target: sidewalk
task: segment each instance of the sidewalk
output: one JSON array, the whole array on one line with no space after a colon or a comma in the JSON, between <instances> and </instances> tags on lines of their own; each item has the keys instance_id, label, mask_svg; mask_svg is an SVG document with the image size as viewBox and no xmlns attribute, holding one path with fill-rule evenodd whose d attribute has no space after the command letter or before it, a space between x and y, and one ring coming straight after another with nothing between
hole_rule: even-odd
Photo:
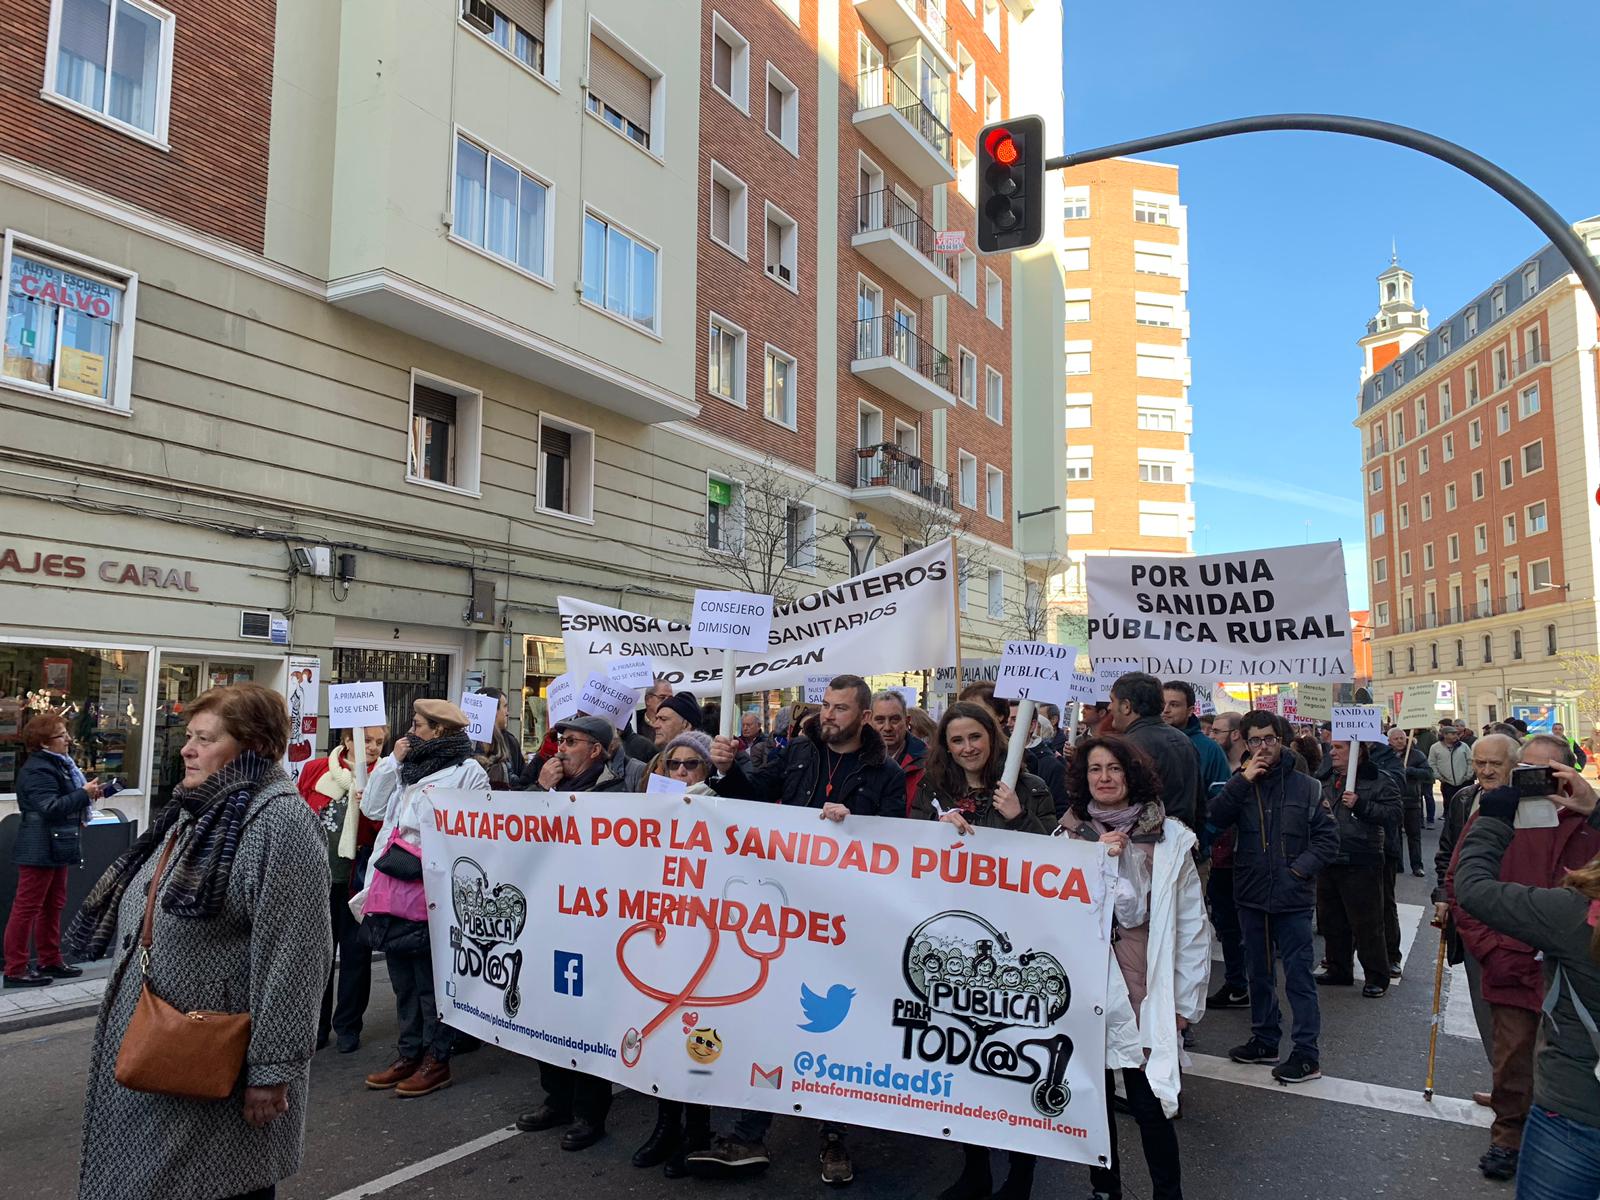
<instances>
[{"instance_id":1,"label":"sidewalk","mask_svg":"<svg viewBox=\"0 0 1600 1200\"><path fill-rule=\"evenodd\" d=\"M57 981L45 987L27 988L0 988L0 1034L95 1015L111 969L111 959L97 963L81 964L85 974L79 979Z\"/></svg>"}]
</instances>

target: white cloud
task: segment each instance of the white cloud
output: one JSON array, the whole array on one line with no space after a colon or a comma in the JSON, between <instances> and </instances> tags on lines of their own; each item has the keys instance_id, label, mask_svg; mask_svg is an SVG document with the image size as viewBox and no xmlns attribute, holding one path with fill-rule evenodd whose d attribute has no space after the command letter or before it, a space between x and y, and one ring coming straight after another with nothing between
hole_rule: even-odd
<instances>
[{"instance_id":1,"label":"white cloud","mask_svg":"<svg viewBox=\"0 0 1600 1200\"><path fill-rule=\"evenodd\" d=\"M1211 488L1232 493L1262 497L1357 519L1364 519L1364 511L1360 501L1352 498L1305 487L1284 481L1255 478L1236 478L1224 482L1196 480L1194 486L1198 488Z\"/></svg>"}]
</instances>

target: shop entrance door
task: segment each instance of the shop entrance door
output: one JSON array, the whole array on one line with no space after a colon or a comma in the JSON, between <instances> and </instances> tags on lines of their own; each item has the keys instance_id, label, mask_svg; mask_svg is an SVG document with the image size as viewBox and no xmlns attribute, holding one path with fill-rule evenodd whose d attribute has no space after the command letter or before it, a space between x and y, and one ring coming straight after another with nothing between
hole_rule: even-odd
<instances>
[{"instance_id":1,"label":"shop entrance door","mask_svg":"<svg viewBox=\"0 0 1600 1200\"><path fill-rule=\"evenodd\" d=\"M413 703L422 698L441 698L456 702L448 693L450 674L450 654L345 647L335 649L333 683L383 682L391 739L403 735L411 728Z\"/></svg>"},{"instance_id":2,"label":"shop entrance door","mask_svg":"<svg viewBox=\"0 0 1600 1200\"><path fill-rule=\"evenodd\" d=\"M211 688L255 681L258 664L221 659L162 654L158 673L156 703L152 718L154 730L150 813L154 815L166 806L183 775L181 752L184 742L188 706L203 692Z\"/></svg>"}]
</instances>

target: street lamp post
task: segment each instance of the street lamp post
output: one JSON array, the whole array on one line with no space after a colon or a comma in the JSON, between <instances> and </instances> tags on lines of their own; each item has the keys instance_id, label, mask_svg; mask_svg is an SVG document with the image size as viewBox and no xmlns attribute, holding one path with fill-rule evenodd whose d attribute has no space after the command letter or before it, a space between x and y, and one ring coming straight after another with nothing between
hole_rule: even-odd
<instances>
[{"instance_id":1,"label":"street lamp post","mask_svg":"<svg viewBox=\"0 0 1600 1200\"><path fill-rule=\"evenodd\" d=\"M850 556L851 576L860 575L870 566L877 548L881 541L881 537L868 520L865 512L857 512L854 523L842 536Z\"/></svg>"}]
</instances>

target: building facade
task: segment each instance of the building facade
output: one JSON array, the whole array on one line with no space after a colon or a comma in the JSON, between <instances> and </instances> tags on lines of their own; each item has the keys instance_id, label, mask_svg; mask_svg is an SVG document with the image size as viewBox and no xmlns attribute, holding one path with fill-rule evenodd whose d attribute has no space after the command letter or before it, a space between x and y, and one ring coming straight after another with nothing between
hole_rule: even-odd
<instances>
[{"instance_id":1,"label":"building facade","mask_svg":"<svg viewBox=\"0 0 1600 1200\"><path fill-rule=\"evenodd\" d=\"M1563 654L1594 655L1600 643L1600 564L1596 558L1600 513L1594 499L1600 480L1595 308L1560 255L1548 245L1443 321L1432 325L1412 295L1413 277L1395 261L1378 277L1380 305L1364 336L1359 415L1368 542L1374 695L1385 699L1411 681L1454 679L1459 713L1474 725L1514 715L1520 708L1553 705L1571 730L1577 728L1574 681ZM1600 250L1600 220L1578 225L1592 250Z\"/></svg>"},{"instance_id":2,"label":"building facade","mask_svg":"<svg viewBox=\"0 0 1600 1200\"><path fill-rule=\"evenodd\" d=\"M1070 643L1086 607L1085 562L1092 556L1114 554L1187 554L1193 552L1193 411L1189 403L1187 210L1180 200L1177 167L1134 159L1116 159L1074 167L1063 173L1061 265L1066 288L1064 325L1066 458L1065 511L1069 548L1053 598L1059 638Z\"/></svg>"},{"instance_id":3,"label":"building facade","mask_svg":"<svg viewBox=\"0 0 1600 1200\"><path fill-rule=\"evenodd\" d=\"M972 594L963 636L982 653L1026 594L1029 549L1015 533L1014 510L1058 493L1059 475L1021 481L1012 464L1019 422L1057 422L1052 405L1005 398L1000 422L962 408L947 364L969 341L1005 380L1058 373L1059 282L1046 253L987 261L1000 278L998 323L972 328L954 276L921 226L959 227L955 138L962 126L954 47L986 38L991 87L1014 96L1008 47L1024 27L1059 46L1060 8L951 0L949 7L841 0L741 0L694 10L613 0L368 0L239 4L0 0L0 224L7 309L0 416L0 798L14 773L17 727L33 707L67 706L86 766L126 781L135 813L171 794L185 703L210 684L250 679L287 688L291 666L315 660L323 680L384 679L397 722L415 697L497 682L521 698L512 720L528 741L542 733L544 685L564 668L555 601L560 594L681 617L696 586L731 586L715 555L742 553L742 472L765 461L804 488L795 537L868 515L889 558L905 549L894 522L932 502L1000 574L1001 605ZM998 506L963 505L933 488L968 455L1002 474ZM803 591L845 573L836 539L786 564ZM882 472L861 467L863 403L885 415L881 444L907 451ZM861 277L883 288L883 320L857 316ZM1011 313L1019 289L1038 297L1044 320ZM857 166L869 153L885 176L864 194ZM912 59L914 95L890 71Z\"/></svg>"}]
</instances>

